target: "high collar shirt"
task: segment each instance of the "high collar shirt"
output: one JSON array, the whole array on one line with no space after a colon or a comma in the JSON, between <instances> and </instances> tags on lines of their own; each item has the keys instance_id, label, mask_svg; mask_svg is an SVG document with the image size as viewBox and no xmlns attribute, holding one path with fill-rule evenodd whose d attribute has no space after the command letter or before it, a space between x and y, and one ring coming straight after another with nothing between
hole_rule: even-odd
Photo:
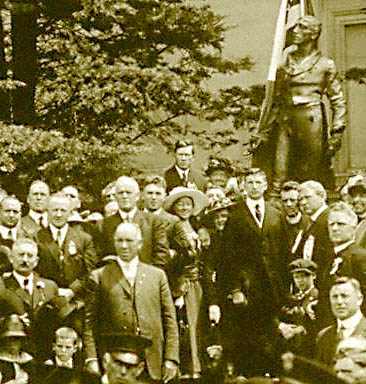
<instances>
[{"instance_id":1,"label":"high collar shirt","mask_svg":"<svg viewBox=\"0 0 366 384\"><path fill-rule=\"evenodd\" d=\"M48 226L48 219L47 214L46 212L42 213L36 212L32 210L29 211L29 216L37 223L45 228Z\"/></svg>"},{"instance_id":2,"label":"high collar shirt","mask_svg":"<svg viewBox=\"0 0 366 384\"><path fill-rule=\"evenodd\" d=\"M119 211L120 216L122 220L122 222L127 222L132 223L137 212L137 207L134 207L133 209L128 212L127 212L120 210Z\"/></svg>"},{"instance_id":3,"label":"high collar shirt","mask_svg":"<svg viewBox=\"0 0 366 384\"><path fill-rule=\"evenodd\" d=\"M354 332L356 328L361 320L363 316L361 311L359 309L354 315L344 320L341 320L337 319L337 329L339 332L342 328L343 334L343 338L347 338L351 336Z\"/></svg>"},{"instance_id":4,"label":"high collar shirt","mask_svg":"<svg viewBox=\"0 0 366 384\"><path fill-rule=\"evenodd\" d=\"M13 271L13 275L22 289L26 290L30 295L33 293L33 287L34 275L32 272L30 275L26 276L24 276L15 271ZM25 280L29 281L28 282L27 285L24 284Z\"/></svg>"},{"instance_id":5,"label":"high collar shirt","mask_svg":"<svg viewBox=\"0 0 366 384\"><path fill-rule=\"evenodd\" d=\"M61 231L60 240L61 240L61 244L59 244L59 246L63 245L68 231L69 225L67 224L60 228L55 227L54 225L50 224L50 230L53 238L58 244L58 235L59 231Z\"/></svg>"},{"instance_id":6,"label":"high collar shirt","mask_svg":"<svg viewBox=\"0 0 366 384\"><path fill-rule=\"evenodd\" d=\"M184 169L184 170L180 168L176 165L175 166L175 167L177 171L180 178L184 180L188 180L189 170L190 169Z\"/></svg>"},{"instance_id":7,"label":"high collar shirt","mask_svg":"<svg viewBox=\"0 0 366 384\"><path fill-rule=\"evenodd\" d=\"M12 228L1 225L0 226L0 233L3 239L9 239L15 241L17 237L17 230L18 230L17 226L13 227Z\"/></svg>"}]
</instances>

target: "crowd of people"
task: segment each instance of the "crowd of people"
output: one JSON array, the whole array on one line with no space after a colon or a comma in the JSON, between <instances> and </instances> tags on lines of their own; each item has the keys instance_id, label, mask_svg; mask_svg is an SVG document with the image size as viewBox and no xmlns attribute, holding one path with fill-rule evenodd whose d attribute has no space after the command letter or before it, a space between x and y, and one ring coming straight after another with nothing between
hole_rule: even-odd
<instances>
[{"instance_id":1,"label":"crowd of people","mask_svg":"<svg viewBox=\"0 0 366 384\"><path fill-rule=\"evenodd\" d=\"M342 190L339 200L328 203L326 190L317 180L285 181L277 198L266 199L268 185L265 173L257 168L250 168L236 176L229 161L218 157L210 157L204 176L192 167L195 146L189 140L178 140L175 146L175 163L162 175L146 175L141 181L123 174L102 191L104 211L82 214L82 203L77 186L67 186L53 194L45 181L37 180L31 183L27 199L28 211L24 212L23 203L15 196L2 195L0 205L0 383L100 383L109 384L147 382L217 383L252 382L278 381L277 377L300 375L300 382L320 382L314 376L323 377L322 382L366 382L366 323L363 299L366 287L366 178L361 175L350 178ZM306 381L303 375L314 375Z\"/></svg>"}]
</instances>

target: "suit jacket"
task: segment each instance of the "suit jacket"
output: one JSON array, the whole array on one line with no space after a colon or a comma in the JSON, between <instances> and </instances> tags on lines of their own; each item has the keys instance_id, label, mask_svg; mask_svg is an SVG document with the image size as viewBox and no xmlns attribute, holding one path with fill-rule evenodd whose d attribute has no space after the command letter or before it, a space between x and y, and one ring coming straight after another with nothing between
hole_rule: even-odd
<instances>
[{"instance_id":1,"label":"suit jacket","mask_svg":"<svg viewBox=\"0 0 366 384\"><path fill-rule=\"evenodd\" d=\"M170 192L174 188L180 186L187 186L185 180L181 179L176 169L175 165L174 165L165 171L164 176L167 186L167 192ZM206 184L207 184L205 178L197 171L191 168L188 174L188 182L196 185L197 189L204 191Z\"/></svg>"},{"instance_id":2,"label":"suit jacket","mask_svg":"<svg viewBox=\"0 0 366 384\"><path fill-rule=\"evenodd\" d=\"M356 238L355 240L358 245L364 248L366 248L366 219L364 219L359 222L359 223L356 230Z\"/></svg>"},{"instance_id":3,"label":"suit jacket","mask_svg":"<svg viewBox=\"0 0 366 384\"><path fill-rule=\"evenodd\" d=\"M42 278L38 274L34 273L33 284L33 291L32 295L25 291L19 284L11 272L7 273L3 273L2 280L4 287L13 292L21 299L24 304L25 309L30 315L32 317L37 313L42 306L57 296L58 290L57 284L54 281Z\"/></svg>"},{"instance_id":4,"label":"suit jacket","mask_svg":"<svg viewBox=\"0 0 366 384\"><path fill-rule=\"evenodd\" d=\"M25 232L29 234L34 238L39 230L43 227L33 220L33 219L28 213L27 215L22 217L21 220L21 226Z\"/></svg>"},{"instance_id":5,"label":"suit jacket","mask_svg":"<svg viewBox=\"0 0 366 384\"><path fill-rule=\"evenodd\" d=\"M156 267L140 262L138 266L134 287L130 286L117 262L111 261L110 263L92 272L90 282L90 293L86 308L86 318L84 340L87 358L93 358L97 357L98 336L103 333L131 331L131 324L144 335L152 339L152 346L146 350L146 362L150 376L155 380L161 379L163 360L172 360L179 363L178 338L178 329L175 308L165 273Z\"/></svg>"},{"instance_id":6,"label":"suit jacket","mask_svg":"<svg viewBox=\"0 0 366 384\"><path fill-rule=\"evenodd\" d=\"M312 255L312 260L317 263L318 267L317 272L318 276L322 276L326 267L333 261L333 246L329 238L328 223L328 218L329 210L328 208L322 212L315 222L311 222L307 229L304 233L302 240L298 248L298 252L297 256L301 258L303 257L303 253L305 242L310 236L314 236L314 245Z\"/></svg>"},{"instance_id":7,"label":"suit jacket","mask_svg":"<svg viewBox=\"0 0 366 384\"><path fill-rule=\"evenodd\" d=\"M320 331L317 338L316 347L316 359L320 362L329 366L333 366L334 362L333 359L335 355L337 346L339 342L337 335L337 326L338 325L334 324ZM366 318L362 317L361 321L360 321L352 335L353 336L361 336L366 337Z\"/></svg>"},{"instance_id":8,"label":"suit jacket","mask_svg":"<svg viewBox=\"0 0 366 384\"><path fill-rule=\"evenodd\" d=\"M265 207L264 219L262 228L259 227L246 204L244 200L240 200L236 206L234 207L224 230L226 246L225 261L226 259L225 268L229 269L225 273L231 289L240 289L243 272L253 276L251 283L255 289L255 291L268 290L274 295L273 299L278 301L287 296L288 289L287 274L287 252L285 232L284 219L280 211L266 202Z\"/></svg>"},{"instance_id":9,"label":"suit jacket","mask_svg":"<svg viewBox=\"0 0 366 384\"><path fill-rule=\"evenodd\" d=\"M36 240L39 248L39 260L38 270L40 274L55 281L59 286L64 288L69 287L76 293L80 292L84 281L87 279L88 275L93 269L96 263L96 254L93 242L91 236L85 232L78 226L69 226L64 242L61 249L58 244L54 240L51 232L49 228L43 228L38 232Z\"/></svg>"},{"instance_id":10,"label":"suit jacket","mask_svg":"<svg viewBox=\"0 0 366 384\"><path fill-rule=\"evenodd\" d=\"M164 267L169 260L169 246L166 228L166 223L156 215L138 210L133 220L133 222L139 225L142 232L143 244L139 256L141 261L160 267ZM99 245L102 257L115 254L114 241L114 234L117 227L122 221L120 214L118 213L109 217L105 218L101 226L101 236L99 240Z\"/></svg>"}]
</instances>

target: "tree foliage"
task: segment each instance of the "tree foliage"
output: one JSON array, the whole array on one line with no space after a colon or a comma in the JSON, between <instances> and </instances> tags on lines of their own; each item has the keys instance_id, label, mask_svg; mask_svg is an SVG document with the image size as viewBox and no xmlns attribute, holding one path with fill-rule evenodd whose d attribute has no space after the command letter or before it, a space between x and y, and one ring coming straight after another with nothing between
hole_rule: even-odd
<instances>
[{"instance_id":1,"label":"tree foliage","mask_svg":"<svg viewBox=\"0 0 366 384\"><path fill-rule=\"evenodd\" d=\"M193 130L186 117L211 121L231 119L233 126L225 135L220 145L225 146L235 142L236 130L241 127L244 119L255 119L257 102L250 96L259 90L247 90L237 87L214 93L205 86L207 80L218 74L229 74L251 69L252 63L248 57L232 60L223 57L224 34L227 29L224 18L214 13L208 5L199 6L182 0L82 0L77 4L79 9L68 17L61 17L57 10L47 8L47 2L43 1L44 7L39 23L39 32L37 44L39 69L36 90L36 110L39 120L38 129L27 127L11 127L1 143L6 148L0 160L4 167L3 172L33 177L35 173L50 178L56 187L61 183L83 180L86 188L100 189L120 172L122 167L130 168L130 156L139 151L146 150L146 137L155 137L168 147L177 135ZM215 140L215 134L208 129L205 133L207 140Z\"/></svg>"}]
</instances>

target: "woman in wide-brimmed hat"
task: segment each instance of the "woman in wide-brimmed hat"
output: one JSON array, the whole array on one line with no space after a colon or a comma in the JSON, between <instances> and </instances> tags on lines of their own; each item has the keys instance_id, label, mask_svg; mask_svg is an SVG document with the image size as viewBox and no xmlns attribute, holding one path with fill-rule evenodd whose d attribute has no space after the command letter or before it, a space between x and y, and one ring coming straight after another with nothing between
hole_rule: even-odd
<instances>
[{"instance_id":1,"label":"woman in wide-brimmed hat","mask_svg":"<svg viewBox=\"0 0 366 384\"><path fill-rule=\"evenodd\" d=\"M199 318L202 296L202 290L200 282L201 276L201 247L199 237L192 225L190 220L195 216L201 213L204 208L208 205L208 200L204 193L197 190L181 187L177 187L172 190L166 199L164 205L164 209L170 213L178 217L179 220L175 223L172 229L172 236L171 247L176 252L169 269L169 275L172 291L175 301L180 330L181 372L181 378L194 379L199 377L201 372L201 366L199 352Z\"/></svg>"}]
</instances>

